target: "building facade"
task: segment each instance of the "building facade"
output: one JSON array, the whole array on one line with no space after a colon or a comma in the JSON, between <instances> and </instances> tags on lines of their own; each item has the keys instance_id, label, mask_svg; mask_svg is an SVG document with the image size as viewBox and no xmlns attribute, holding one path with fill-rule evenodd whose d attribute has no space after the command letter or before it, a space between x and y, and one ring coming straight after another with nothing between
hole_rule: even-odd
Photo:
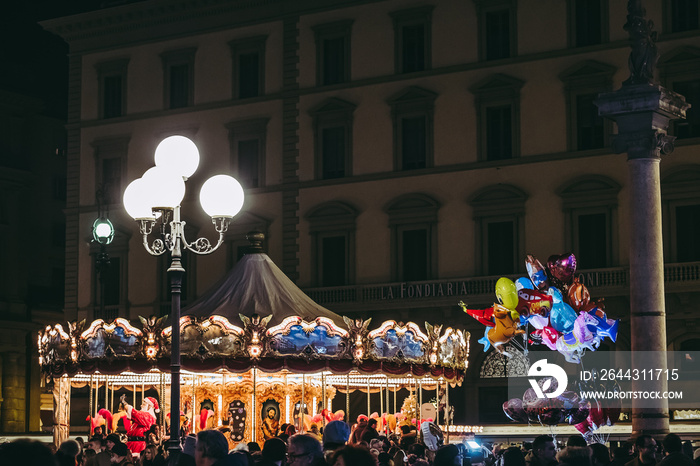
<instances>
[{"instance_id":1,"label":"building facade","mask_svg":"<svg viewBox=\"0 0 700 466\"><path fill-rule=\"evenodd\" d=\"M188 238L215 234L197 201L199 187L211 174L230 173L242 182L246 195L245 205L228 230L225 252L201 257L185 256L184 303L203 293L241 257L247 231L258 230L266 234L266 251L285 273L321 305L347 316L420 322L424 319L472 331L470 368L456 404L457 423L505 423L500 407L507 394L502 360L480 350L483 327L459 309L460 299L474 308L491 306L498 277L524 275L526 253L541 258L570 251L578 255L580 272L593 297L604 297L608 316L621 319L623 329L614 349L629 349L629 181L625 157L609 150L613 124L599 117L594 101L598 93L617 89L629 75L625 0L537 0L229 1L149 0L43 22L41 26L65 39L70 45L65 308L66 320L161 315L170 312L165 260L147 255L137 227L120 205L125 186L153 165L154 148L166 135L181 134L194 139L202 155L199 170L190 180L182 211ZM694 298L700 291L700 253L695 228L700 226L700 113L691 107L687 119L673 124L677 149L661 161L669 350L700 350ZM665 0L644 5L658 32L658 82L700 106L700 13L697 2ZM98 286L91 226L97 214L96 188L102 185L117 234L109 249L111 263L104 291Z\"/></svg>"}]
</instances>

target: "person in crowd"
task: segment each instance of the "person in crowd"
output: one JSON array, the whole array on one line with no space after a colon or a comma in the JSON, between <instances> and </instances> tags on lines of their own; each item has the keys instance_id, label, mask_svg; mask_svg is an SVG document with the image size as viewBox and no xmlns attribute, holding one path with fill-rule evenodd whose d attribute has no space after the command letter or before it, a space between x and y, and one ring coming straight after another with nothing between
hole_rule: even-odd
<instances>
[{"instance_id":1,"label":"person in crowd","mask_svg":"<svg viewBox=\"0 0 700 466\"><path fill-rule=\"evenodd\" d=\"M176 466L196 466L196 462L195 458L196 452L196 446L197 438L195 434L189 434L184 437L182 451L177 460Z\"/></svg>"},{"instance_id":2,"label":"person in crowd","mask_svg":"<svg viewBox=\"0 0 700 466\"><path fill-rule=\"evenodd\" d=\"M197 433L194 458L196 466L210 466L224 464L223 460L228 454L228 443L223 433L217 430L203 430Z\"/></svg>"},{"instance_id":3,"label":"person in crowd","mask_svg":"<svg viewBox=\"0 0 700 466\"><path fill-rule=\"evenodd\" d=\"M528 466L549 466L556 463L555 457L556 455L556 450L553 439L552 437L545 435L540 435L533 440L532 449L525 459Z\"/></svg>"},{"instance_id":4,"label":"person in crowd","mask_svg":"<svg viewBox=\"0 0 700 466\"><path fill-rule=\"evenodd\" d=\"M335 451L345 445L349 439L350 435L350 427L343 421L339 420L335 420L330 422L325 426L322 437L324 457L329 461Z\"/></svg>"},{"instance_id":5,"label":"person in crowd","mask_svg":"<svg viewBox=\"0 0 700 466\"><path fill-rule=\"evenodd\" d=\"M358 418L358 422L354 426L351 433L348 443L354 444L358 444L362 439L362 435L364 431L367 426L368 418L361 414Z\"/></svg>"},{"instance_id":6,"label":"person in crowd","mask_svg":"<svg viewBox=\"0 0 700 466\"><path fill-rule=\"evenodd\" d=\"M379 437L379 434L376 428L377 424L377 420L373 418L367 421L367 424L363 431L361 435L361 440L366 442L369 444L371 440Z\"/></svg>"},{"instance_id":7,"label":"person in crowd","mask_svg":"<svg viewBox=\"0 0 700 466\"><path fill-rule=\"evenodd\" d=\"M326 463L323 455L322 446L319 440L312 435L308 434L297 434L289 438L289 445L287 453L287 464L297 466L324 466Z\"/></svg>"},{"instance_id":8,"label":"person in crowd","mask_svg":"<svg viewBox=\"0 0 700 466\"><path fill-rule=\"evenodd\" d=\"M287 445L281 438L273 438L268 440L263 444L262 453L262 462L260 464L267 466L277 466L284 465L285 457L287 453Z\"/></svg>"},{"instance_id":9,"label":"person in crowd","mask_svg":"<svg viewBox=\"0 0 700 466\"><path fill-rule=\"evenodd\" d=\"M256 452L260 452L262 450L261 449L260 445L256 442L248 442L247 445L248 451L252 454Z\"/></svg>"},{"instance_id":10,"label":"person in crowd","mask_svg":"<svg viewBox=\"0 0 700 466\"><path fill-rule=\"evenodd\" d=\"M592 452L592 462L593 466L606 466L610 465L610 454L608 448L604 445L599 443L595 443L588 446Z\"/></svg>"},{"instance_id":11,"label":"person in crowd","mask_svg":"<svg viewBox=\"0 0 700 466\"><path fill-rule=\"evenodd\" d=\"M632 458L630 454L630 449L626 446L619 446L612 449L611 454L611 458L612 460L610 464L612 466L623 466L627 464Z\"/></svg>"},{"instance_id":12,"label":"person in crowd","mask_svg":"<svg viewBox=\"0 0 700 466\"><path fill-rule=\"evenodd\" d=\"M559 463L559 466L592 466L591 456L592 452L587 446L568 446L557 453L556 459Z\"/></svg>"},{"instance_id":13,"label":"person in crowd","mask_svg":"<svg viewBox=\"0 0 700 466\"><path fill-rule=\"evenodd\" d=\"M328 466L377 466L377 459L370 453L368 449L355 445L350 445L350 444L336 450Z\"/></svg>"},{"instance_id":14,"label":"person in crowd","mask_svg":"<svg viewBox=\"0 0 700 466\"><path fill-rule=\"evenodd\" d=\"M670 433L665 436L662 443L664 448L665 456L658 465L660 466L694 466L694 460L682 452L683 447L681 438L676 434Z\"/></svg>"},{"instance_id":15,"label":"person in crowd","mask_svg":"<svg viewBox=\"0 0 700 466\"><path fill-rule=\"evenodd\" d=\"M56 466L57 464L54 454L48 446L39 441L24 439L20 439L0 444L0 461L4 464L11 465L34 466Z\"/></svg>"},{"instance_id":16,"label":"person in crowd","mask_svg":"<svg viewBox=\"0 0 700 466\"><path fill-rule=\"evenodd\" d=\"M77 456L81 453L81 449L80 445L77 441L73 440L67 440L62 442L57 451L55 457L60 466L76 466L78 463Z\"/></svg>"},{"instance_id":17,"label":"person in crowd","mask_svg":"<svg viewBox=\"0 0 700 466\"><path fill-rule=\"evenodd\" d=\"M378 466L393 466L393 464L392 460L390 456L387 452L382 452L377 456L377 460Z\"/></svg>"},{"instance_id":18,"label":"person in crowd","mask_svg":"<svg viewBox=\"0 0 700 466\"><path fill-rule=\"evenodd\" d=\"M280 438L286 443L289 437L289 436L286 432L287 428L292 424L286 423L282 423L284 424L281 424L279 429L279 433L276 437ZM251 453L253 453L252 450Z\"/></svg>"},{"instance_id":19,"label":"person in crowd","mask_svg":"<svg viewBox=\"0 0 700 466\"><path fill-rule=\"evenodd\" d=\"M502 459L502 466L526 466L525 457L520 448L516 447L509 447L504 450L501 448L499 452Z\"/></svg>"},{"instance_id":20,"label":"person in crowd","mask_svg":"<svg viewBox=\"0 0 700 466\"><path fill-rule=\"evenodd\" d=\"M155 464L157 453L157 447L153 444L148 444L144 450L141 453L138 464L137 466L155 466Z\"/></svg>"},{"instance_id":21,"label":"person in crowd","mask_svg":"<svg viewBox=\"0 0 700 466\"><path fill-rule=\"evenodd\" d=\"M656 465L657 444L653 437L649 435L640 435L635 442L635 458L627 463L626 466Z\"/></svg>"},{"instance_id":22,"label":"person in crowd","mask_svg":"<svg viewBox=\"0 0 700 466\"><path fill-rule=\"evenodd\" d=\"M126 444L120 442L114 444L110 451L112 458L112 464L120 466L135 466L131 458L131 453L129 449Z\"/></svg>"},{"instance_id":23,"label":"person in crowd","mask_svg":"<svg viewBox=\"0 0 700 466\"><path fill-rule=\"evenodd\" d=\"M83 465L86 466L97 466L96 459L95 461L96 456L96 452L92 448L88 448L84 450L83 455L84 460Z\"/></svg>"},{"instance_id":24,"label":"person in crowd","mask_svg":"<svg viewBox=\"0 0 700 466\"><path fill-rule=\"evenodd\" d=\"M577 447L586 447L587 443L585 439L580 435L572 435L567 438L566 447L572 446Z\"/></svg>"},{"instance_id":25,"label":"person in crowd","mask_svg":"<svg viewBox=\"0 0 700 466\"><path fill-rule=\"evenodd\" d=\"M456 445L452 444L448 444L440 447L435 453L435 456L433 462L433 466L462 466L462 456L459 449Z\"/></svg>"},{"instance_id":26,"label":"person in crowd","mask_svg":"<svg viewBox=\"0 0 700 466\"><path fill-rule=\"evenodd\" d=\"M116 443L122 443L120 436L116 433L113 433L108 435L105 439L106 450L112 451L111 450Z\"/></svg>"}]
</instances>

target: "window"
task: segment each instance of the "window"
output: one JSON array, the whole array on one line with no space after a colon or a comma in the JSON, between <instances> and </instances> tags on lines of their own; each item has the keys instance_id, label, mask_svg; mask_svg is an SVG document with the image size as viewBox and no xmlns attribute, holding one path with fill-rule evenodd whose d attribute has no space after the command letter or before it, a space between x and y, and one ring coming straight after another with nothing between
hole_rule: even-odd
<instances>
[{"instance_id":1,"label":"window","mask_svg":"<svg viewBox=\"0 0 700 466\"><path fill-rule=\"evenodd\" d=\"M239 39L229 42L229 46L231 51L233 68L233 89L232 93L234 99L242 99L256 97L264 95L264 89L265 77L264 73L265 67L265 43L268 36L258 36L245 39Z\"/></svg>"},{"instance_id":2,"label":"window","mask_svg":"<svg viewBox=\"0 0 700 466\"><path fill-rule=\"evenodd\" d=\"M673 33L696 30L700 24L699 18L700 16L700 1L696 0L666 0L663 5L664 21L664 31L667 33Z\"/></svg>"},{"instance_id":3,"label":"window","mask_svg":"<svg viewBox=\"0 0 700 466\"><path fill-rule=\"evenodd\" d=\"M96 165L96 177L97 185L101 187L103 192L105 204L109 205L122 203L122 180L124 179L125 165L128 148L129 138L115 138L95 141L93 147L95 151Z\"/></svg>"},{"instance_id":4,"label":"window","mask_svg":"<svg viewBox=\"0 0 700 466\"><path fill-rule=\"evenodd\" d=\"M678 167L663 177L661 182L662 204L662 214L664 233L664 258L669 262L675 263L700 261L700 246L697 240L697 228L700 228L700 166L696 165Z\"/></svg>"},{"instance_id":5,"label":"window","mask_svg":"<svg viewBox=\"0 0 700 466\"><path fill-rule=\"evenodd\" d=\"M268 121L267 117L258 119L232 122L227 125L229 132L229 140L233 167L238 180L245 189L257 188L265 185L265 153L266 131Z\"/></svg>"},{"instance_id":6,"label":"window","mask_svg":"<svg viewBox=\"0 0 700 466\"><path fill-rule=\"evenodd\" d=\"M106 119L119 117L126 114L127 90L126 81L129 59L121 59L113 61L97 64L95 67L98 75L99 108L98 110L100 117Z\"/></svg>"},{"instance_id":7,"label":"window","mask_svg":"<svg viewBox=\"0 0 700 466\"><path fill-rule=\"evenodd\" d=\"M558 189L557 193L562 199L563 210L565 215L565 247L576 255L578 270L612 267L618 254L614 248L616 244L617 230L616 224L618 197L621 186L615 181L607 177L590 175L574 179Z\"/></svg>"},{"instance_id":8,"label":"window","mask_svg":"<svg viewBox=\"0 0 700 466\"><path fill-rule=\"evenodd\" d=\"M436 278L437 270L437 224L439 204L435 199L423 194L409 194L395 199L384 208L389 217L389 227L391 228L392 246L391 260L392 264L392 279L396 281L422 281Z\"/></svg>"},{"instance_id":9,"label":"window","mask_svg":"<svg viewBox=\"0 0 700 466\"><path fill-rule=\"evenodd\" d=\"M326 85L331 85L350 81L351 69L351 54L350 50L352 21L347 21L341 21L314 27L316 46L317 76L317 85L321 86Z\"/></svg>"},{"instance_id":10,"label":"window","mask_svg":"<svg viewBox=\"0 0 700 466\"><path fill-rule=\"evenodd\" d=\"M600 149L609 146L609 136L612 132L612 123L604 118L598 115L598 108L594 102L598 94L612 89L612 78L617 68L597 61L588 60L570 67L559 75L564 85L567 108L567 144L570 151Z\"/></svg>"},{"instance_id":11,"label":"window","mask_svg":"<svg viewBox=\"0 0 700 466\"><path fill-rule=\"evenodd\" d=\"M312 209L306 216L311 237L311 263L313 274L313 279L317 286L327 287L353 284L355 279L355 237L357 210L352 206L342 202L332 201L320 205Z\"/></svg>"},{"instance_id":12,"label":"window","mask_svg":"<svg viewBox=\"0 0 700 466\"><path fill-rule=\"evenodd\" d=\"M568 5L569 31L569 43L571 47L583 47L602 43L608 40L608 0L569 0Z\"/></svg>"},{"instance_id":13,"label":"window","mask_svg":"<svg viewBox=\"0 0 700 466\"><path fill-rule=\"evenodd\" d=\"M526 194L518 188L510 185L499 185L485 188L475 193L469 201L473 211L473 217L476 223L475 259L477 272L486 275L501 275L514 274L520 270L524 249L524 221Z\"/></svg>"},{"instance_id":14,"label":"window","mask_svg":"<svg viewBox=\"0 0 700 466\"><path fill-rule=\"evenodd\" d=\"M516 0L474 0L477 8L479 41L479 55L481 60L495 60L509 58L516 56L517 45L516 20Z\"/></svg>"},{"instance_id":15,"label":"window","mask_svg":"<svg viewBox=\"0 0 700 466\"><path fill-rule=\"evenodd\" d=\"M165 52L160 55L162 60L164 73L164 102L165 108L172 109L187 107L194 105L194 61L196 48L189 48L180 50Z\"/></svg>"},{"instance_id":16,"label":"window","mask_svg":"<svg viewBox=\"0 0 700 466\"><path fill-rule=\"evenodd\" d=\"M97 242L90 242L90 253L92 257L93 273L93 309L95 319L100 318L110 321L119 316L128 317L128 275L128 244L131 234L126 234L116 228L113 241L107 246L105 250L109 257L109 263L100 270L97 263L100 246Z\"/></svg>"},{"instance_id":17,"label":"window","mask_svg":"<svg viewBox=\"0 0 700 466\"><path fill-rule=\"evenodd\" d=\"M700 137L700 81L697 77L700 73L700 49L694 47L684 46L673 50L662 57L659 63L659 72L662 84L667 88L684 96L686 100L691 106L686 112L686 119L673 121L669 132L676 136L679 140Z\"/></svg>"},{"instance_id":18,"label":"window","mask_svg":"<svg viewBox=\"0 0 700 466\"><path fill-rule=\"evenodd\" d=\"M510 159L519 156L520 127L519 122L520 90L524 82L505 75L497 74L479 82L470 88L471 92L475 94L475 102L477 114L477 146L479 161Z\"/></svg>"},{"instance_id":19,"label":"window","mask_svg":"<svg viewBox=\"0 0 700 466\"><path fill-rule=\"evenodd\" d=\"M394 24L395 50L395 65L396 73L408 73L426 70L431 68L431 21L433 6L427 6L391 13Z\"/></svg>"},{"instance_id":20,"label":"window","mask_svg":"<svg viewBox=\"0 0 700 466\"><path fill-rule=\"evenodd\" d=\"M330 179L346 177L352 175L352 141L353 113L356 106L349 102L336 98L332 98L311 109L310 113L313 119L315 138L315 173L317 179Z\"/></svg>"},{"instance_id":21,"label":"window","mask_svg":"<svg viewBox=\"0 0 700 466\"><path fill-rule=\"evenodd\" d=\"M418 87L411 87L391 97L388 102L392 107L392 115L394 130L394 164L395 170L409 170L433 167L433 122L434 102L437 94Z\"/></svg>"}]
</instances>

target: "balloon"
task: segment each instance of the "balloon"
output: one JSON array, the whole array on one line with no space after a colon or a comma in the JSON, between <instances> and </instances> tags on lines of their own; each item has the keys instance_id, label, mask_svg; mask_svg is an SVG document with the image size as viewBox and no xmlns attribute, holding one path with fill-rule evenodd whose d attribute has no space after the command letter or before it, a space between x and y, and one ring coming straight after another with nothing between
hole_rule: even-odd
<instances>
[{"instance_id":1,"label":"balloon","mask_svg":"<svg viewBox=\"0 0 700 466\"><path fill-rule=\"evenodd\" d=\"M481 310L467 309L466 304L461 301L457 304L462 308L463 311L471 316L487 327L494 327L495 323L493 317L494 308L493 307Z\"/></svg>"},{"instance_id":2,"label":"balloon","mask_svg":"<svg viewBox=\"0 0 700 466\"><path fill-rule=\"evenodd\" d=\"M551 350L555 351L557 348L556 343L559 338L559 333L555 329L550 326L544 326L544 327L533 332L535 334L539 337L541 343L547 346Z\"/></svg>"},{"instance_id":3,"label":"balloon","mask_svg":"<svg viewBox=\"0 0 700 466\"><path fill-rule=\"evenodd\" d=\"M517 398L513 398L503 403L503 409L504 413L507 417L513 421L520 423L528 423L528 417L523 407L523 401Z\"/></svg>"},{"instance_id":4,"label":"balloon","mask_svg":"<svg viewBox=\"0 0 700 466\"><path fill-rule=\"evenodd\" d=\"M578 315L569 305L561 301L560 303L554 304L550 313L550 325L556 330L562 333L568 333L572 331L574 326L574 323Z\"/></svg>"},{"instance_id":5,"label":"balloon","mask_svg":"<svg viewBox=\"0 0 700 466\"><path fill-rule=\"evenodd\" d=\"M569 288L567 294L568 302L574 310L581 312L589 303L590 301L590 295L588 289L580 282L578 277L575 277L573 284Z\"/></svg>"},{"instance_id":6,"label":"balloon","mask_svg":"<svg viewBox=\"0 0 700 466\"><path fill-rule=\"evenodd\" d=\"M574 425L579 424L587 420L590 412L590 403L585 400L580 400L578 407L576 411L572 413L569 419L569 424Z\"/></svg>"},{"instance_id":7,"label":"balloon","mask_svg":"<svg viewBox=\"0 0 700 466\"><path fill-rule=\"evenodd\" d=\"M538 401L539 399L536 393L533 388L529 388L524 392L522 400L524 409L525 408L526 410L528 406L532 405Z\"/></svg>"},{"instance_id":8,"label":"balloon","mask_svg":"<svg viewBox=\"0 0 700 466\"><path fill-rule=\"evenodd\" d=\"M529 278L525 277L519 277L515 282L516 290L521 291L519 290L526 289L534 289L534 286L532 282Z\"/></svg>"},{"instance_id":9,"label":"balloon","mask_svg":"<svg viewBox=\"0 0 700 466\"><path fill-rule=\"evenodd\" d=\"M535 314L543 316L549 315L553 302L553 298L546 294L538 291L527 289L522 289L518 291L518 303L515 309L522 314Z\"/></svg>"},{"instance_id":10,"label":"balloon","mask_svg":"<svg viewBox=\"0 0 700 466\"><path fill-rule=\"evenodd\" d=\"M588 326L589 330L601 338L606 337L610 338L615 343L618 333L619 320L608 319L605 313L595 308L587 313L593 320Z\"/></svg>"},{"instance_id":11,"label":"balloon","mask_svg":"<svg viewBox=\"0 0 700 466\"><path fill-rule=\"evenodd\" d=\"M545 270L540 261L531 255L526 255L526 268L529 276L532 282L538 289L542 290L546 290L549 286L548 277Z\"/></svg>"},{"instance_id":12,"label":"balloon","mask_svg":"<svg viewBox=\"0 0 700 466\"><path fill-rule=\"evenodd\" d=\"M528 321L531 325L537 329L542 329L547 326L549 325L549 317L545 317L538 315L530 315L528 319Z\"/></svg>"},{"instance_id":13,"label":"balloon","mask_svg":"<svg viewBox=\"0 0 700 466\"><path fill-rule=\"evenodd\" d=\"M575 255L572 253L568 253L557 256L557 255L550 256L547 262L547 267L551 277L553 277L565 284L569 284L572 282L576 268L577 263Z\"/></svg>"},{"instance_id":14,"label":"balloon","mask_svg":"<svg viewBox=\"0 0 700 466\"><path fill-rule=\"evenodd\" d=\"M494 304L493 309L493 314L495 327L487 327L484 337L478 341L484 345L486 351L491 344L497 351L505 354L505 346L514 336L526 333L524 329L519 329L519 318L513 319L513 313L508 309L498 304Z\"/></svg>"},{"instance_id":15,"label":"balloon","mask_svg":"<svg viewBox=\"0 0 700 466\"><path fill-rule=\"evenodd\" d=\"M593 431L593 428L590 423L588 419L587 419L581 422L573 426L585 437L588 434Z\"/></svg>"},{"instance_id":16,"label":"balloon","mask_svg":"<svg viewBox=\"0 0 700 466\"><path fill-rule=\"evenodd\" d=\"M514 282L506 277L501 277L497 282L495 288L496 297L503 306L509 309L515 309L518 304L518 294Z\"/></svg>"}]
</instances>

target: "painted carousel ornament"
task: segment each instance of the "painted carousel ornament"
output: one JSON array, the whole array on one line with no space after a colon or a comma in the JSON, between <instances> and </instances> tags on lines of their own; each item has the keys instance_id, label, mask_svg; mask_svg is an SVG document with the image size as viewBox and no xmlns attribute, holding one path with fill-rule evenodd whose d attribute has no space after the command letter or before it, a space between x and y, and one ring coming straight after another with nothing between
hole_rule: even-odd
<instances>
[{"instance_id":1,"label":"painted carousel ornament","mask_svg":"<svg viewBox=\"0 0 700 466\"><path fill-rule=\"evenodd\" d=\"M156 414L159 410L158 402L152 397L145 397L141 406L141 410L137 410L131 405L126 402L126 396L122 394L120 401L126 412L126 416L130 421L130 426L127 435L127 447L134 453L139 453L145 449L146 445L146 433L156 422Z\"/></svg>"}]
</instances>

